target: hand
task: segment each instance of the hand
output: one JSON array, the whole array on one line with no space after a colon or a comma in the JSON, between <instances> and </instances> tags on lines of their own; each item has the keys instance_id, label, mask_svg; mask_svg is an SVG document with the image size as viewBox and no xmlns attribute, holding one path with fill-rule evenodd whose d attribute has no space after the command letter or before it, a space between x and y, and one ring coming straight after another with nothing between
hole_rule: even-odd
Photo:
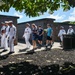
<instances>
[{"instance_id":1,"label":"hand","mask_svg":"<svg viewBox=\"0 0 75 75\"><path fill-rule=\"evenodd\" d=\"M6 37L7 39L7 34Z\"/></svg>"},{"instance_id":2,"label":"hand","mask_svg":"<svg viewBox=\"0 0 75 75\"><path fill-rule=\"evenodd\" d=\"M14 39L14 36L11 38Z\"/></svg>"}]
</instances>

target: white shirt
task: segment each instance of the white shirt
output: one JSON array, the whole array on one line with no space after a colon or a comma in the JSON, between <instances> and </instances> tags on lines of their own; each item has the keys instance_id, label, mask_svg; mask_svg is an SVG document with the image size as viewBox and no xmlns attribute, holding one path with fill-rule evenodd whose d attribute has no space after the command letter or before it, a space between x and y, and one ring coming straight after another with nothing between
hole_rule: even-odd
<instances>
[{"instance_id":1,"label":"white shirt","mask_svg":"<svg viewBox=\"0 0 75 75\"><path fill-rule=\"evenodd\" d=\"M25 28L23 37L30 35L32 31L31 32L31 28L27 27L28 28Z\"/></svg>"},{"instance_id":2,"label":"white shirt","mask_svg":"<svg viewBox=\"0 0 75 75\"><path fill-rule=\"evenodd\" d=\"M69 28L67 32L67 34L71 34L75 31L71 28Z\"/></svg>"},{"instance_id":3,"label":"white shirt","mask_svg":"<svg viewBox=\"0 0 75 75\"><path fill-rule=\"evenodd\" d=\"M13 37L16 38L16 31L17 31L15 26L13 24L9 29L9 34L8 35L9 37Z\"/></svg>"},{"instance_id":4,"label":"white shirt","mask_svg":"<svg viewBox=\"0 0 75 75\"><path fill-rule=\"evenodd\" d=\"M66 34L66 31L63 29L61 29L58 34L59 37L63 35L64 34Z\"/></svg>"},{"instance_id":5,"label":"white shirt","mask_svg":"<svg viewBox=\"0 0 75 75\"><path fill-rule=\"evenodd\" d=\"M6 32L5 33L7 37L8 35L10 26L9 28L9 26L5 26L5 30Z\"/></svg>"},{"instance_id":6,"label":"white shirt","mask_svg":"<svg viewBox=\"0 0 75 75\"><path fill-rule=\"evenodd\" d=\"M66 34L66 31L63 29L61 29L58 34L59 38L60 36L61 41L63 41L63 34Z\"/></svg>"}]
</instances>

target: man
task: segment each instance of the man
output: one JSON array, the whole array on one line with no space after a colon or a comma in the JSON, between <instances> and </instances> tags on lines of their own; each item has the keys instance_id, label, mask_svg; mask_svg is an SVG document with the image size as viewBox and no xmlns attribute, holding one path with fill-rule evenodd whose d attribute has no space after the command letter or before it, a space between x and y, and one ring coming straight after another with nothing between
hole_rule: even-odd
<instances>
[{"instance_id":1,"label":"man","mask_svg":"<svg viewBox=\"0 0 75 75\"><path fill-rule=\"evenodd\" d=\"M4 39L5 41L5 23L1 22L1 27L2 25L1 30L1 48L4 48L5 43Z\"/></svg>"},{"instance_id":2,"label":"man","mask_svg":"<svg viewBox=\"0 0 75 75\"><path fill-rule=\"evenodd\" d=\"M9 38L9 46L10 50L9 54L15 53L14 52L14 41L16 38L16 28L13 24L13 21L9 21L9 27L10 25L9 32L9 36L8 34Z\"/></svg>"},{"instance_id":3,"label":"man","mask_svg":"<svg viewBox=\"0 0 75 75\"><path fill-rule=\"evenodd\" d=\"M27 49L31 47L31 45L29 41L31 32L30 25L29 23L26 23L26 28L25 28L23 37L25 38L26 45Z\"/></svg>"},{"instance_id":4,"label":"man","mask_svg":"<svg viewBox=\"0 0 75 75\"><path fill-rule=\"evenodd\" d=\"M42 27L40 26L42 25L39 25L38 32L38 41L40 48L42 45L42 41L44 32Z\"/></svg>"},{"instance_id":5,"label":"man","mask_svg":"<svg viewBox=\"0 0 75 75\"><path fill-rule=\"evenodd\" d=\"M49 43L52 45L50 45L50 49L51 49L53 42L52 41L52 37L53 31L50 25L48 23L47 26L47 36L46 45L46 49Z\"/></svg>"},{"instance_id":6,"label":"man","mask_svg":"<svg viewBox=\"0 0 75 75\"><path fill-rule=\"evenodd\" d=\"M67 34L72 34L74 31L72 27L73 26L69 26L69 28L67 32Z\"/></svg>"},{"instance_id":7,"label":"man","mask_svg":"<svg viewBox=\"0 0 75 75\"><path fill-rule=\"evenodd\" d=\"M7 21L5 21L5 49L3 50L7 51L8 47L8 38L9 28L9 24L8 26L9 22Z\"/></svg>"},{"instance_id":8,"label":"man","mask_svg":"<svg viewBox=\"0 0 75 75\"><path fill-rule=\"evenodd\" d=\"M58 34L58 38L59 36L61 41L61 46L63 46L63 35L67 33L66 32L63 26L62 27L61 25L60 30Z\"/></svg>"}]
</instances>

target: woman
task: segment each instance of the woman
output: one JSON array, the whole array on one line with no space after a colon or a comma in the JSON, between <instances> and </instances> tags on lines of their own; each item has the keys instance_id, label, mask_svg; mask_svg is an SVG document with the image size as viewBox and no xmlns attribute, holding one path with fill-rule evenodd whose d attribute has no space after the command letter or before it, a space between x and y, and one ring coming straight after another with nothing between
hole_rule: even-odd
<instances>
[{"instance_id":1,"label":"woman","mask_svg":"<svg viewBox=\"0 0 75 75\"><path fill-rule=\"evenodd\" d=\"M33 47L33 51L37 48L36 44L37 36L37 26L34 24L32 24L32 41Z\"/></svg>"}]
</instances>

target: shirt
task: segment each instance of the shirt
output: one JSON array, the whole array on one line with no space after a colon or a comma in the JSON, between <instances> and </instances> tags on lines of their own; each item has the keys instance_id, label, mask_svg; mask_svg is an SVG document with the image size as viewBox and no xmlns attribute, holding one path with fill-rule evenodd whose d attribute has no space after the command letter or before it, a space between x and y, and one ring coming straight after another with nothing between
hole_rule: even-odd
<instances>
[{"instance_id":1,"label":"shirt","mask_svg":"<svg viewBox=\"0 0 75 75\"><path fill-rule=\"evenodd\" d=\"M34 35L32 36L37 35L37 29L35 28L33 29L32 30L32 35Z\"/></svg>"},{"instance_id":2,"label":"shirt","mask_svg":"<svg viewBox=\"0 0 75 75\"><path fill-rule=\"evenodd\" d=\"M5 30L6 32L5 33L7 37L8 35L10 26L9 28L9 26L5 26Z\"/></svg>"},{"instance_id":3,"label":"shirt","mask_svg":"<svg viewBox=\"0 0 75 75\"><path fill-rule=\"evenodd\" d=\"M31 30L28 26L27 28L25 28L23 37L27 36L31 34Z\"/></svg>"},{"instance_id":4,"label":"shirt","mask_svg":"<svg viewBox=\"0 0 75 75\"><path fill-rule=\"evenodd\" d=\"M52 28L50 27L51 28L47 28L47 36L51 36L52 34Z\"/></svg>"},{"instance_id":5,"label":"shirt","mask_svg":"<svg viewBox=\"0 0 75 75\"><path fill-rule=\"evenodd\" d=\"M71 28L69 28L67 32L67 34L71 34L75 31Z\"/></svg>"},{"instance_id":6,"label":"shirt","mask_svg":"<svg viewBox=\"0 0 75 75\"><path fill-rule=\"evenodd\" d=\"M12 37L16 38L16 32L17 30L15 26L13 24L9 29L9 35L7 36Z\"/></svg>"},{"instance_id":7,"label":"shirt","mask_svg":"<svg viewBox=\"0 0 75 75\"><path fill-rule=\"evenodd\" d=\"M58 34L59 37L60 35L60 37L64 34L66 34L66 31L63 29L61 29Z\"/></svg>"},{"instance_id":8,"label":"shirt","mask_svg":"<svg viewBox=\"0 0 75 75\"><path fill-rule=\"evenodd\" d=\"M38 35L41 35L43 31L43 29L41 28L39 29L38 30Z\"/></svg>"}]
</instances>

